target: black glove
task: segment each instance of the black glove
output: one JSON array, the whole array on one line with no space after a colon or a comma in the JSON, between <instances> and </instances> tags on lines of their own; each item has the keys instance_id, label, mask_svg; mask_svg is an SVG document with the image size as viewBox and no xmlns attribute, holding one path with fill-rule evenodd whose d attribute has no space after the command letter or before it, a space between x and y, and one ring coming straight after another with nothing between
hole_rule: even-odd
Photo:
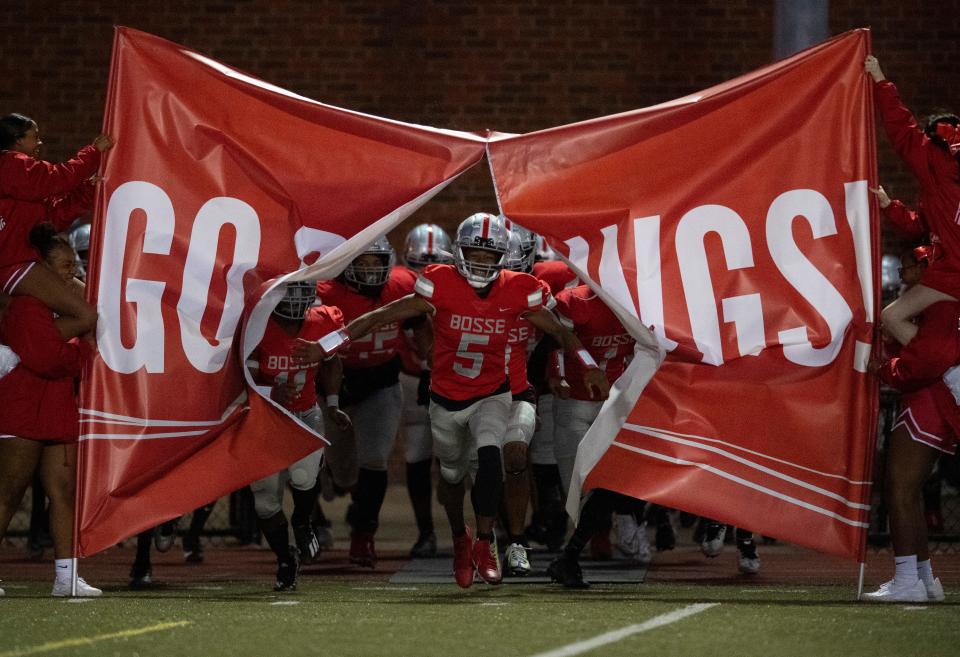
<instances>
[{"instance_id":1,"label":"black glove","mask_svg":"<svg viewBox=\"0 0 960 657\"><path fill-rule=\"evenodd\" d=\"M428 406L430 401L430 384L431 370L427 369L423 369L420 374L417 392L417 404L421 406Z\"/></svg>"}]
</instances>

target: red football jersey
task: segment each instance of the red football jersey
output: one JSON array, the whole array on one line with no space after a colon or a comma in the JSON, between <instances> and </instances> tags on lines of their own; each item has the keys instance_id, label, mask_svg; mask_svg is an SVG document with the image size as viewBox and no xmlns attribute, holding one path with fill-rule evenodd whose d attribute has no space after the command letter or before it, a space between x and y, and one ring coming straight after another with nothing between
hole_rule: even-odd
<instances>
[{"instance_id":1,"label":"red football jersey","mask_svg":"<svg viewBox=\"0 0 960 657\"><path fill-rule=\"evenodd\" d=\"M379 297L373 298L360 294L339 280L325 281L319 282L317 288L318 296L322 303L337 306L342 312L346 324L366 313L412 293L417 276L408 269L395 265ZM395 357L402 346L403 339L402 330L399 323L390 323L380 327L363 338L352 342L338 352L347 368L361 368L381 365L388 362Z\"/></svg>"},{"instance_id":2,"label":"red football jersey","mask_svg":"<svg viewBox=\"0 0 960 657\"><path fill-rule=\"evenodd\" d=\"M564 289L570 288L579 285L579 280L575 273L563 262L558 260L553 261L549 260L537 262L533 265L532 275L545 282L549 287L551 293L555 296Z\"/></svg>"},{"instance_id":3,"label":"red football jersey","mask_svg":"<svg viewBox=\"0 0 960 657\"><path fill-rule=\"evenodd\" d=\"M250 357L258 362L260 374L258 378L259 382L268 385L294 380L301 395L287 407L290 411L299 412L311 409L316 402L316 376L319 365L296 363L292 357L292 351L298 337L310 341L315 341L327 334L344 326L342 314L338 308L325 305L311 308L305 318L298 334L294 336L287 334L273 318L268 321L263 338Z\"/></svg>"},{"instance_id":4,"label":"red football jersey","mask_svg":"<svg viewBox=\"0 0 960 657\"><path fill-rule=\"evenodd\" d=\"M607 381L612 384L625 370L627 361L634 351L635 340L625 329L620 321L604 302L585 284L559 292L556 298L556 312L561 322L575 333L602 370L606 373ZM565 377L571 388L571 397L581 400L593 399L583 384L584 367L575 354L565 354Z\"/></svg>"},{"instance_id":5,"label":"red football jersey","mask_svg":"<svg viewBox=\"0 0 960 657\"><path fill-rule=\"evenodd\" d=\"M518 317L509 328L509 341L507 358L511 392L516 395L522 393L528 389L530 385L527 367L529 359L537 345L543 336L543 332L531 324L524 318ZM549 291L548 284L541 280L541 285L544 295L544 307L551 309L555 306L555 302Z\"/></svg>"},{"instance_id":6,"label":"red football jersey","mask_svg":"<svg viewBox=\"0 0 960 657\"><path fill-rule=\"evenodd\" d=\"M521 315L541 309L547 300L545 287L535 277L522 273L503 270L484 299L451 265L429 265L422 273L416 284L415 292L433 305L436 310L433 323L434 340L431 391L450 400L462 401L491 394L503 385L508 375L506 358L512 331Z\"/></svg>"}]
</instances>

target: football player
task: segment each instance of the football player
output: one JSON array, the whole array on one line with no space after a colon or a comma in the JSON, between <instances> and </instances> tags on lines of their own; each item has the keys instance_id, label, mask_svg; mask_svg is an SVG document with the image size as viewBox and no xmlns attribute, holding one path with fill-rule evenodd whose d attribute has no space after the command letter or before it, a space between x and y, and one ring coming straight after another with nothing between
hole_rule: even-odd
<instances>
[{"instance_id":1,"label":"football player","mask_svg":"<svg viewBox=\"0 0 960 657\"><path fill-rule=\"evenodd\" d=\"M402 417L402 430L404 437L407 488L418 529L418 537L410 552L411 558L426 558L436 556L437 544L432 515L432 484L433 446L428 412L430 371L428 363L417 352L412 331L405 331L406 339L401 353L404 365L401 376L404 403ZM437 224L420 224L412 229L405 238L404 260L408 268L417 273L430 264L451 264L453 260L453 248L449 235Z\"/></svg>"},{"instance_id":2,"label":"football player","mask_svg":"<svg viewBox=\"0 0 960 657\"><path fill-rule=\"evenodd\" d=\"M304 424L319 433L323 433L325 424L323 415L317 403L317 379L326 396L327 426L349 429L350 419L338 406L338 394L343 369L338 358L324 360L319 368L316 364L308 365L292 358L292 350L297 339L313 340L343 326L342 313L334 306L316 305L316 285L308 281L287 283L284 296L278 303L267 324L263 338L247 362L252 378L258 385L269 387L269 397L286 409ZM285 469L251 484L260 529L277 558L276 591L295 590L301 555L306 560L312 560L319 551L319 543L311 523L311 515L316 503L316 483L323 449L319 449ZM282 507L284 489L288 483L291 489L294 503L290 520L297 547L288 545L288 523Z\"/></svg>"},{"instance_id":3,"label":"football player","mask_svg":"<svg viewBox=\"0 0 960 657\"><path fill-rule=\"evenodd\" d=\"M628 558L637 561L649 561L649 547L642 518L645 503L610 491L598 490L591 493L582 511L580 520L562 555L553 561L547 570L551 578L569 587L578 588L586 586L578 563L579 555L585 544L599 532L609 532L610 512L616 512L618 523L618 545ZM556 298L556 312L561 323L581 337L586 348L611 385L625 370L634 350L635 341L609 307L586 284L560 291ZM554 449L564 491L569 491L579 443L601 410L602 401L592 397L592 391L579 383L583 369L582 360L565 352L555 352L556 358L550 384L555 393L553 404L554 418ZM573 383L567 383L566 377L571 375Z\"/></svg>"},{"instance_id":4,"label":"football player","mask_svg":"<svg viewBox=\"0 0 960 657\"><path fill-rule=\"evenodd\" d=\"M295 352L306 362L315 362L366 336L377 327L432 314L434 335L430 392L430 413L435 455L439 459L441 475L437 494L446 511L454 539L454 573L457 584L464 588L472 586L475 571L489 584L499 584L502 578L493 527L502 494L503 480L501 449L511 414L510 382L506 374L506 353L510 342L509 329L519 317L554 337L565 348L585 360L584 386L600 400L609 392L606 378L572 332L563 327L544 306L547 299L545 287L530 275L504 270L510 235L502 219L492 214L476 213L462 222L456 234L453 265L433 265L426 267L416 282L415 294L396 301L351 321L347 328L330 333L317 342L301 340ZM463 516L466 475L474 474L471 498L476 518L477 537L475 542Z\"/></svg>"},{"instance_id":5,"label":"football player","mask_svg":"<svg viewBox=\"0 0 960 657\"><path fill-rule=\"evenodd\" d=\"M374 539L379 523L379 514L386 494L388 461L400 426L403 403L399 375L401 368L400 349L404 340L403 329L410 329L423 354L429 349L430 325L424 318L411 318L406 321L391 321L350 344L340 352L344 367L341 403L353 422L353 432L335 432L326 451L328 464L335 486L351 491L352 499L347 518L351 526L350 561L361 566L374 568L377 558ZM396 254L386 237L380 237L353 260L336 280L319 282L317 289L320 299L341 309L345 323L412 293L416 277L410 270L395 266Z\"/></svg>"}]
</instances>

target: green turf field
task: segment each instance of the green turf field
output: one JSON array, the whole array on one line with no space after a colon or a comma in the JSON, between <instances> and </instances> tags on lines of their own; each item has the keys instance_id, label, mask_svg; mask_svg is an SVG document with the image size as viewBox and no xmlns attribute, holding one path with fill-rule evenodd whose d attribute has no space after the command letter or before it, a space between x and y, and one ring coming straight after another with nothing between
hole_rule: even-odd
<instances>
[{"instance_id":1,"label":"green turf field","mask_svg":"<svg viewBox=\"0 0 960 657\"><path fill-rule=\"evenodd\" d=\"M259 584L200 583L147 592L108 591L103 598L80 602L50 599L48 582L20 584L0 600L0 657L33 655L108 656L119 655L294 657L300 655L452 656L459 655L528 656L581 654L610 656L753 655L772 657L831 655L843 656L954 657L960 653L960 616L957 596L949 596L946 604L877 606L853 602L851 588L821 587L792 588L692 586L661 584L595 586L588 591L572 592L546 585L488 587L481 584L464 593L451 584L413 586L335 581L311 581L298 592L270 594ZM609 632L601 644L574 645ZM691 615L676 619L680 610Z\"/></svg>"}]
</instances>

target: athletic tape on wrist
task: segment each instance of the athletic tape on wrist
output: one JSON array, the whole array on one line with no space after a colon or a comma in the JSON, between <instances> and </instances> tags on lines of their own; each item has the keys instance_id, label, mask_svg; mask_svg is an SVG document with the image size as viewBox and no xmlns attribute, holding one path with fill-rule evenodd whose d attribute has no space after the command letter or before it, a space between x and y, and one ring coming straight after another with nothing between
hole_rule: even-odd
<instances>
[{"instance_id":1,"label":"athletic tape on wrist","mask_svg":"<svg viewBox=\"0 0 960 657\"><path fill-rule=\"evenodd\" d=\"M585 348L579 348L575 353L576 356L581 363L587 368L598 368L598 365L594 359L590 354Z\"/></svg>"},{"instance_id":2,"label":"athletic tape on wrist","mask_svg":"<svg viewBox=\"0 0 960 657\"><path fill-rule=\"evenodd\" d=\"M344 329L339 329L329 333L321 338L318 343L325 353L329 355L334 353L345 346L350 343L350 338Z\"/></svg>"},{"instance_id":3,"label":"athletic tape on wrist","mask_svg":"<svg viewBox=\"0 0 960 657\"><path fill-rule=\"evenodd\" d=\"M327 407L331 409L339 407L339 396L336 394L331 394L326 396L326 403Z\"/></svg>"}]
</instances>

